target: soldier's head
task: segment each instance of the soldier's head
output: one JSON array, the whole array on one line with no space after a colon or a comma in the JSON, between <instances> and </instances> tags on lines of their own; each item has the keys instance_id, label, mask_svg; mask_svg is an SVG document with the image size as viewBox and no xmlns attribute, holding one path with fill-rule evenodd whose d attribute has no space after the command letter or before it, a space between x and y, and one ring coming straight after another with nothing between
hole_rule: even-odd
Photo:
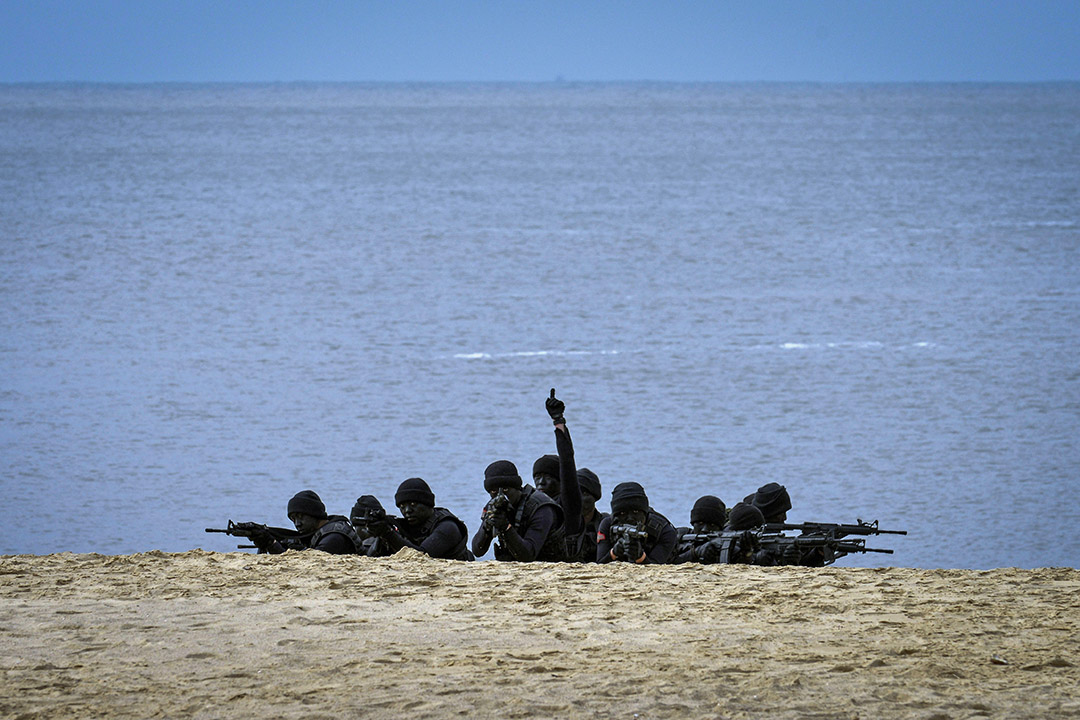
<instances>
[{"instance_id":1,"label":"soldier's head","mask_svg":"<svg viewBox=\"0 0 1080 720\"><path fill-rule=\"evenodd\" d=\"M305 490L296 494L288 503L287 512L289 518L294 524L299 533L308 534L318 529L327 519L325 505L314 491Z\"/></svg>"},{"instance_id":2,"label":"soldier's head","mask_svg":"<svg viewBox=\"0 0 1080 720\"><path fill-rule=\"evenodd\" d=\"M710 533L722 530L726 522L726 508L723 502L717 496L707 495L699 498L695 503L690 513L690 519L692 527L694 533Z\"/></svg>"},{"instance_id":3,"label":"soldier's head","mask_svg":"<svg viewBox=\"0 0 1080 720\"><path fill-rule=\"evenodd\" d=\"M536 488L550 497L555 498L559 495L561 489L559 460L558 456L549 454L541 457L534 462L533 469L533 479Z\"/></svg>"},{"instance_id":4,"label":"soldier's head","mask_svg":"<svg viewBox=\"0 0 1080 720\"><path fill-rule=\"evenodd\" d=\"M395 502L401 513L403 520L410 525L422 525L434 514L435 496L427 484L422 478L409 478L400 484L395 495Z\"/></svg>"},{"instance_id":5,"label":"soldier's head","mask_svg":"<svg viewBox=\"0 0 1080 720\"><path fill-rule=\"evenodd\" d=\"M599 501L602 496L602 491L601 484L596 474L587 468L580 468L577 472L577 477L581 491L582 497L582 510L584 516L590 516L595 510L595 504Z\"/></svg>"},{"instance_id":6,"label":"soldier's head","mask_svg":"<svg viewBox=\"0 0 1080 720\"><path fill-rule=\"evenodd\" d=\"M762 513L756 506L748 504L744 502L739 502L731 510L725 529L731 531L744 531L759 527L766 522Z\"/></svg>"},{"instance_id":7,"label":"soldier's head","mask_svg":"<svg viewBox=\"0 0 1080 720\"><path fill-rule=\"evenodd\" d=\"M760 510L765 518L765 522L785 522L788 510L792 507L791 500L785 487L777 483L769 483L760 487L753 496L752 504Z\"/></svg>"},{"instance_id":8,"label":"soldier's head","mask_svg":"<svg viewBox=\"0 0 1080 720\"><path fill-rule=\"evenodd\" d=\"M513 462L506 460L500 460L492 463L485 469L484 486L492 498L502 492L509 499L512 505L516 506L522 495L522 480Z\"/></svg>"},{"instance_id":9,"label":"soldier's head","mask_svg":"<svg viewBox=\"0 0 1080 720\"><path fill-rule=\"evenodd\" d=\"M640 484L635 482L625 482L616 485L612 492L611 504L612 524L627 524L639 527L644 526L650 507L648 497Z\"/></svg>"}]
</instances>

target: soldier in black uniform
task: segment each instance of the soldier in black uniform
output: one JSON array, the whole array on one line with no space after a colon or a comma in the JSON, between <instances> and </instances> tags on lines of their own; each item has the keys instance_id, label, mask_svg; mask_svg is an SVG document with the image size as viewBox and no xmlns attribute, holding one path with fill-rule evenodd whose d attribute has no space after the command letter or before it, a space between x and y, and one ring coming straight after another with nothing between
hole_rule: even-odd
<instances>
[{"instance_id":1,"label":"soldier in black uniform","mask_svg":"<svg viewBox=\"0 0 1080 720\"><path fill-rule=\"evenodd\" d=\"M724 530L729 532L750 530L759 527L765 523L765 518L760 509L753 505L743 502L739 502L730 511Z\"/></svg>"},{"instance_id":2,"label":"soldier in black uniform","mask_svg":"<svg viewBox=\"0 0 1080 720\"><path fill-rule=\"evenodd\" d=\"M699 498L695 503L690 513L691 527L677 528L679 543L671 561L673 563L697 562L702 563L715 563L719 555L719 548L705 535L722 532L726 520L727 511L724 502L715 496L707 495ZM694 539L684 541L687 535Z\"/></svg>"},{"instance_id":3,"label":"soldier in black uniform","mask_svg":"<svg viewBox=\"0 0 1080 720\"><path fill-rule=\"evenodd\" d=\"M578 555L575 559L581 562L596 562L597 552L597 541L599 526L610 515L599 510L596 505L602 496L602 488L598 476L587 468L581 468L576 472L582 498L582 507L583 529L581 547Z\"/></svg>"},{"instance_id":4,"label":"soldier in black uniform","mask_svg":"<svg viewBox=\"0 0 1080 720\"><path fill-rule=\"evenodd\" d=\"M576 469L573 444L564 419L565 404L556 398L554 387L546 403L546 409L554 424L557 455L543 455L534 465L534 479L537 483L537 487L556 499L563 511L565 520L564 529L567 545L567 560L577 562L596 562L596 535L600 522L605 515L596 511L595 504L601 493L599 480L587 467L580 471ZM552 496L549 490L557 493ZM558 473L554 479L552 473Z\"/></svg>"},{"instance_id":5,"label":"soldier in black uniform","mask_svg":"<svg viewBox=\"0 0 1080 720\"><path fill-rule=\"evenodd\" d=\"M401 513L401 518L395 522L382 522L368 523L367 528L370 533L379 539L382 546L377 554L392 554L407 546L437 558L464 560L475 559L467 546L468 537L466 525L447 509L435 507L435 496L426 482L420 478L409 478L401 483L395 495L395 502Z\"/></svg>"},{"instance_id":6,"label":"soldier in black uniform","mask_svg":"<svg viewBox=\"0 0 1080 720\"><path fill-rule=\"evenodd\" d=\"M394 553L382 536L394 528L395 532L400 520L387 514L381 502L374 495L363 495L358 498L351 512L350 521L363 543L362 554L372 557L385 557Z\"/></svg>"},{"instance_id":7,"label":"soldier in black uniform","mask_svg":"<svg viewBox=\"0 0 1080 720\"><path fill-rule=\"evenodd\" d=\"M750 502L761 511L767 523L781 523L786 521L787 511L791 509L792 505L790 498L785 486L773 482L761 486L754 494Z\"/></svg>"},{"instance_id":8,"label":"soldier in black uniform","mask_svg":"<svg viewBox=\"0 0 1080 720\"><path fill-rule=\"evenodd\" d=\"M328 516L324 504L314 491L307 490L297 493L289 502L287 508L288 517L294 524L301 537L281 541L269 535L258 535L251 538L260 553L280 554L289 549L305 550L313 549L335 554L355 554L361 552L362 542L347 518L338 515Z\"/></svg>"},{"instance_id":9,"label":"soldier in black uniform","mask_svg":"<svg viewBox=\"0 0 1080 720\"><path fill-rule=\"evenodd\" d=\"M560 469L560 459L558 455L546 454L536 460L533 465L533 480L535 488L554 500L558 501L561 490Z\"/></svg>"},{"instance_id":10,"label":"soldier in black uniform","mask_svg":"<svg viewBox=\"0 0 1080 720\"><path fill-rule=\"evenodd\" d=\"M611 503L611 515L601 522L597 536L597 562L627 561L637 563L667 563L675 548L678 538L674 526L662 515L651 508L646 494L641 485L635 482L623 482L613 489Z\"/></svg>"},{"instance_id":11,"label":"soldier in black uniform","mask_svg":"<svg viewBox=\"0 0 1080 720\"><path fill-rule=\"evenodd\" d=\"M496 561L562 561L567 558L563 528L563 512L560 505L528 483L524 485L515 465L506 459L490 463L485 472L484 486L491 498L482 512L481 525L472 540L472 550L477 557L483 556L488 550L493 540L497 539L494 550Z\"/></svg>"}]
</instances>

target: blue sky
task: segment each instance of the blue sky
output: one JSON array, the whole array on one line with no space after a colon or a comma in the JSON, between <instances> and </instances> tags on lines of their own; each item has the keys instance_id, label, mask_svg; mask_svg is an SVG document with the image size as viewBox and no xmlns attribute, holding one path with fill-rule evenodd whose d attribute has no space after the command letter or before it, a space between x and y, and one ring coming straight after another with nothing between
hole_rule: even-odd
<instances>
[{"instance_id":1,"label":"blue sky","mask_svg":"<svg viewBox=\"0 0 1080 720\"><path fill-rule=\"evenodd\" d=\"M98 81L102 82L213 81L612 81L1080 81L1080 0L819 0L765 0L738 2L603 0L549 1L437 0L294 0L0 0L0 82Z\"/></svg>"}]
</instances>

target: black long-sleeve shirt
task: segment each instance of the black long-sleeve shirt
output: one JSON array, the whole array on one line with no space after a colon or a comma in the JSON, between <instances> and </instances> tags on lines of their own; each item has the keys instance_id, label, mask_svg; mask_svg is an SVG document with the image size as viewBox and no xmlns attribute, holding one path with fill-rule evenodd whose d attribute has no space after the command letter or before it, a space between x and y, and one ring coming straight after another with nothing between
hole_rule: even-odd
<instances>
[{"instance_id":1,"label":"black long-sleeve shirt","mask_svg":"<svg viewBox=\"0 0 1080 720\"><path fill-rule=\"evenodd\" d=\"M560 469L560 489L558 501L563 510L564 520L564 530L569 544L573 544L573 539L584 530L584 522L582 514L582 495L577 476L573 445L569 432L563 424L563 431L556 427L555 432L556 444Z\"/></svg>"},{"instance_id":2,"label":"black long-sleeve shirt","mask_svg":"<svg viewBox=\"0 0 1080 720\"><path fill-rule=\"evenodd\" d=\"M401 527L401 532L394 531L387 536L386 540L393 552L404 546L423 552L433 558L453 558L456 550L464 536L458 524L453 518L448 517L437 523L428 536L422 539L419 543L408 537L408 526Z\"/></svg>"},{"instance_id":3,"label":"black long-sleeve shirt","mask_svg":"<svg viewBox=\"0 0 1080 720\"><path fill-rule=\"evenodd\" d=\"M521 528L512 527L502 534L515 533L520 539L522 550L520 554L514 554L511 546L512 540L509 541L504 537L500 544L503 551L507 552L516 560L526 562L533 561L543 547L551 530L557 522L556 509L549 504L538 508ZM481 522L480 528L472 539L472 549L477 558L485 554L495 536L491 532L485 523Z\"/></svg>"}]
</instances>

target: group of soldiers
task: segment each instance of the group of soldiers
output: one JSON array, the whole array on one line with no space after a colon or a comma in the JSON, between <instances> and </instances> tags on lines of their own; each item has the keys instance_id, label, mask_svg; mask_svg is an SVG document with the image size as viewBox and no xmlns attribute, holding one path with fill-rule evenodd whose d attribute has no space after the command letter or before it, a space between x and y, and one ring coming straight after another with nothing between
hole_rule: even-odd
<instances>
[{"instance_id":1,"label":"group of soldiers","mask_svg":"<svg viewBox=\"0 0 1080 720\"><path fill-rule=\"evenodd\" d=\"M328 514L319 496L309 489L298 493L289 501L287 511L296 531L250 523L230 524L224 532L249 538L260 553L282 553L290 549L313 549L335 554L391 555L406 546L436 558L471 560L486 554L494 542L494 559L504 561L631 562L640 564L691 563L739 563L763 565L823 565L848 552L890 552L863 548L860 541L839 541L846 534L877 534L876 525L829 526L825 529L785 524L791 501L785 486L769 482L729 509L716 495L699 497L690 513L690 525L678 528L652 508L644 488L637 481L617 484L611 494L611 514L596 507L602 496L600 479L590 469L576 467L572 442L564 417L565 405L552 390L544 405L553 422L557 454L546 454L533 463L533 484L524 483L513 461L493 461L484 472L484 487L490 497L482 512L479 527L470 544L466 524L447 509L437 506L433 491L422 478L409 478L400 484L393 499L400 515L390 515L374 495L360 496L348 517ZM787 537L780 533L787 528L803 530L802 537Z\"/></svg>"}]
</instances>

